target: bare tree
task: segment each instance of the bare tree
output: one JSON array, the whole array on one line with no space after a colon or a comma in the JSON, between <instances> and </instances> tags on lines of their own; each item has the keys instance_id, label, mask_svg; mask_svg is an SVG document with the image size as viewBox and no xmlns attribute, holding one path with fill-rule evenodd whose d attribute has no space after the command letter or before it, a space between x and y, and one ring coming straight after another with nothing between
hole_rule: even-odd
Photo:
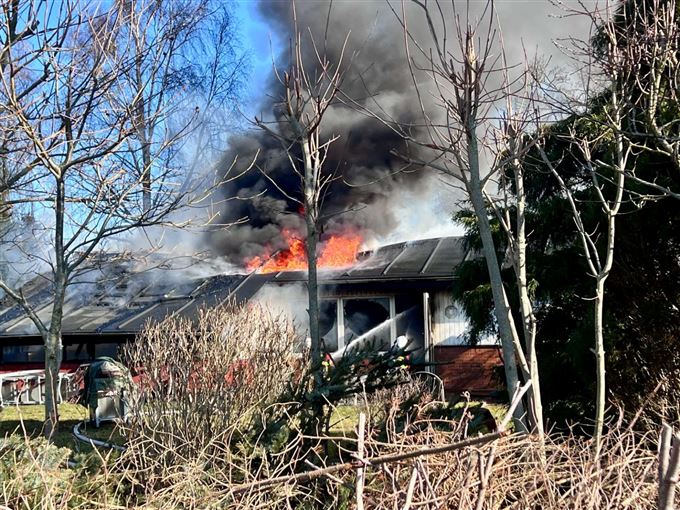
<instances>
[{"instance_id":1,"label":"bare tree","mask_svg":"<svg viewBox=\"0 0 680 510\"><path fill-rule=\"evenodd\" d=\"M130 152L136 156L123 160L127 171L139 176L142 181L143 208L152 208L153 195L152 191L159 160L165 165L182 164L184 172L195 172L206 163L206 156L214 157L226 144L226 140L218 135L226 132L223 125L216 128L214 121L228 123L220 113L221 109L229 109L237 91L237 74L242 67L242 60L233 53L233 23L228 5L210 0L182 1L172 2L144 2L142 8L133 3L121 8L120 15L125 16L125 23L118 27L115 45L110 51L124 51L130 60L128 69L119 79L119 86L125 90L124 99L132 101L134 135L125 140ZM195 147L184 156L180 153L188 139Z\"/></svg>"},{"instance_id":2,"label":"bare tree","mask_svg":"<svg viewBox=\"0 0 680 510\"><path fill-rule=\"evenodd\" d=\"M630 94L620 93L628 118L621 133L632 146L635 152L646 152L668 158L673 170L654 177L641 176L634 166L626 169L626 178L643 186L651 196L639 196L641 200L654 199L659 195L680 199L680 122L677 117L680 110L680 97L677 90L680 85L680 66L677 61L680 48L680 25L678 21L678 3L674 0L628 0L606 10L610 17L606 25L607 29L601 34L601 53L609 51L603 46L615 38L617 43L617 72L619 76L618 86L635 92Z\"/></svg>"},{"instance_id":3,"label":"bare tree","mask_svg":"<svg viewBox=\"0 0 680 510\"><path fill-rule=\"evenodd\" d=\"M339 136L327 135L324 130L324 116L337 99L348 67L344 60L348 37L345 37L340 56L332 62L325 52L326 44L318 44L311 29L301 30L298 25L293 1L294 34L291 43L290 68L282 73L275 71L283 94L276 107L280 117L270 122L261 118L255 118L256 125L279 141L287 158L290 168L300 182L300 196L292 196L277 185L275 180L269 179L287 198L299 204L303 210L307 232L305 246L308 268L308 299L309 331L311 342L312 368L317 386L321 383L321 341L319 327L319 307L317 269L317 247L319 239L323 200L326 190L334 178L334 172L328 170L324 165L329 147ZM315 57L311 62L305 60L304 45L309 45Z\"/></svg>"},{"instance_id":4,"label":"bare tree","mask_svg":"<svg viewBox=\"0 0 680 510\"><path fill-rule=\"evenodd\" d=\"M52 301L47 309L38 309L21 291L21 279L9 278L0 279L0 288L25 311L44 341L46 377L46 435L51 435L58 425L57 394L59 371L62 359L62 323L67 289L92 257L142 228L157 225L178 225L174 219L180 210L197 205L217 183L208 171L205 175L189 174L166 162L167 148L183 140L192 129L191 124L156 138L151 146L139 144L138 107L141 96L166 86L167 75L149 73L142 92L128 86L140 58L147 62L157 58L156 68L161 69L166 55L161 51L176 34L157 30L153 39L138 41L130 30L142 13L149 13L155 2L137 1L95 5L77 0L53 3L36 2L3 2L1 23L2 57L0 125L3 146L2 165L6 170L0 190L7 195L2 207L24 208L31 218L37 241L27 250L20 226L6 230L1 240L4 249L15 254L18 261L13 268L25 280L31 273L49 281ZM154 172L154 199L148 202L148 172L139 173L128 170L149 156L146 169ZM153 112L156 125L168 126L172 118L172 110L160 107ZM173 95L169 93L162 104L172 104Z\"/></svg>"},{"instance_id":5,"label":"bare tree","mask_svg":"<svg viewBox=\"0 0 680 510\"><path fill-rule=\"evenodd\" d=\"M555 162L551 161L543 148L539 149L545 163L557 180L569 203L590 275L595 279L594 312L594 334L597 384L595 401L596 409L594 438L597 452L600 448L603 430L606 405L606 363L604 343L604 327L603 323L605 292L605 283L613 267L616 235L616 219L623 203L625 187L625 168L631 153L630 145L623 144L623 137L615 135L616 154L614 162L606 165L615 175L614 197L605 196L605 186L598 174L603 170L592 158L590 141L574 136L573 140L583 157L582 162L592 178L592 184L598 198L600 207L605 218L604 246L600 247L598 241L602 232L588 230L583 220L577 199L556 168Z\"/></svg>"},{"instance_id":6,"label":"bare tree","mask_svg":"<svg viewBox=\"0 0 680 510\"><path fill-rule=\"evenodd\" d=\"M528 257L527 252L527 195L525 183L526 174L525 161L529 150L533 148L534 140L529 134L536 125L532 116L532 106L535 89L527 82L525 86L526 95L522 102L520 94L507 94L506 99L505 111L494 136L497 141L495 152L496 157L492 168L498 168L500 172L500 188L502 195L501 200L495 200L487 195L488 204L494 211L507 240L509 255L515 276L520 307L519 308L523 331L524 347L526 351L526 362L523 366L524 374L532 383L532 391L529 395L530 422L540 437L544 434L542 401L540 393L540 381L536 348L538 323L534 311L534 306L530 291L530 283L527 272ZM509 183L503 182L507 179L512 179L514 187L513 197L509 196ZM509 88L509 77L504 73L504 85ZM510 214L514 208L514 219ZM509 69L505 63L504 68Z\"/></svg>"},{"instance_id":7,"label":"bare tree","mask_svg":"<svg viewBox=\"0 0 680 510\"><path fill-rule=\"evenodd\" d=\"M595 427L594 434L596 454L601 450L606 404L606 369L604 320L605 284L614 264L617 219L625 202L630 198L625 186L631 171L635 146L625 134L633 93L629 86L631 77L624 65L627 50L622 44L612 6L608 3L604 8L580 12L591 17L593 32L598 35L591 41L574 42L574 54L579 56L582 74L587 80L577 97L561 89L558 100L554 90L547 94L549 106L553 108L555 116L570 114L564 121L565 130L556 136L566 143L567 149L559 158L570 158L583 180L578 182L567 182L558 169L560 162L549 157L542 137L550 135L539 129L536 146L542 161L557 181L570 209L589 274L594 279L593 314L594 351L596 363ZM586 223L584 209L592 206L599 210L602 221L594 228ZM592 196L585 202L576 195L585 188L592 191Z\"/></svg>"},{"instance_id":8,"label":"bare tree","mask_svg":"<svg viewBox=\"0 0 680 510\"><path fill-rule=\"evenodd\" d=\"M522 90L523 78L511 78L503 56L502 42L498 36L492 0L486 3L477 22L473 20L469 5L462 19L453 2L450 9L439 3L431 4L414 0L414 4L425 19L429 38L425 40L410 30L404 4L400 12L394 11L404 28L406 50L412 78L420 103L424 121L423 126L399 126L403 136L413 145L428 153L427 157L401 156L410 163L426 166L455 179L472 205L490 280L496 317L505 363L505 374L510 399L519 382L518 365L523 378L532 382L528 395L530 428L543 435L543 422L535 345L536 327L526 274L526 231L523 193L517 197L514 226L492 194L507 171L514 176L519 190L523 189L523 159L527 149L524 136L529 124L523 113L512 109L514 98ZM502 278L497 246L493 238L490 211L495 210L507 236L519 288L525 347L519 335ZM523 429L524 405L519 405L515 414L516 427ZM497 113L504 105L506 109L505 116Z\"/></svg>"}]
</instances>

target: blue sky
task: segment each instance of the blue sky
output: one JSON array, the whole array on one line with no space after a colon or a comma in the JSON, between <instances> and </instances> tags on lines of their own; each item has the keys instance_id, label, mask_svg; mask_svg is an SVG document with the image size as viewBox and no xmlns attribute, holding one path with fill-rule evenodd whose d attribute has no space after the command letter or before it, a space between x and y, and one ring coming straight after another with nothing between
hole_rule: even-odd
<instances>
[{"instance_id":1,"label":"blue sky","mask_svg":"<svg viewBox=\"0 0 680 510\"><path fill-rule=\"evenodd\" d=\"M248 114L253 114L258 107L257 100L263 97L266 91L267 81L272 72L272 53L277 54L280 50L281 41L277 40L276 36L263 18L259 15L258 0L238 0L235 2L238 21L238 31L244 48L250 55L251 72L247 81L247 94L245 107Z\"/></svg>"}]
</instances>

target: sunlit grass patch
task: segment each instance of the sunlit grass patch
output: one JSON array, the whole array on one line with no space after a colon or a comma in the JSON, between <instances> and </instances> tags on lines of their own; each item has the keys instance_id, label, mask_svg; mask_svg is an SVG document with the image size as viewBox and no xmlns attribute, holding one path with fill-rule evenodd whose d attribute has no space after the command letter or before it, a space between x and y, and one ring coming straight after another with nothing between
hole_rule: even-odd
<instances>
[{"instance_id":1,"label":"sunlit grass patch","mask_svg":"<svg viewBox=\"0 0 680 510\"><path fill-rule=\"evenodd\" d=\"M10 434L26 435L30 437L36 437L42 434L44 429L45 409L44 405L24 405L1 408L0 413L0 437ZM65 447L75 452L88 452L92 450L91 446L76 440L72 433L73 427L78 423L89 419L88 410L79 404L63 403L58 406L60 418L59 428L52 438L52 442L59 447ZM118 444L122 443L123 439L117 431L115 424L106 423L98 428L87 425L81 427L81 431L88 437Z\"/></svg>"}]
</instances>

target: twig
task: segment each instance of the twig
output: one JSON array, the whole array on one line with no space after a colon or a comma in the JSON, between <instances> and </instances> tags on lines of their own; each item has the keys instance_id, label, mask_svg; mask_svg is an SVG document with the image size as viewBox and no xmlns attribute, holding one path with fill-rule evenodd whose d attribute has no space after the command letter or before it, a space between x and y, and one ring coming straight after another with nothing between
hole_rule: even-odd
<instances>
[{"instance_id":1,"label":"twig","mask_svg":"<svg viewBox=\"0 0 680 510\"><path fill-rule=\"evenodd\" d=\"M409 510L412 502L414 490L418 475L417 465L414 465L409 482L406 495L404 506L402 510Z\"/></svg>"},{"instance_id":2,"label":"twig","mask_svg":"<svg viewBox=\"0 0 680 510\"><path fill-rule=\"evenodd\" d=\"M402 453L392 454L366 459L365 464L373 467L388 463L401 461L428 455L433 455L462 449L473 446L489 443L508 435L505 430L497 432L463 440L451 444ZM237 486L232 490L232 494L237 494L253 490L259 490L283 483L307 481L336 472L356 469L364 464L364 462L356 461L342 463L312 471L290 475L271 478Z\"/></svg>"},{"instance_id":3,"label":"twig","mask_svg":"<svg viewBox=\"0 0 680 510\"><path fill-rule=\"evenodd\" d=\"M362 412L359 416L358 433L357 460L362 463L357 469L356 498L357 510L364 510L363 495L364 484L365 478L364 457L365 453L364 448L364 442L366 415Z\"/></svg>"},{"instance_id":4,"label":"twig","mask_svg":"<svg viewBox=\"0 0 680 510\"><path fill-rule=\"evenodd\" d=\"M674 506L675 492L678 481L678 476L680 472L680 435L674 434L672 429L669 425L664 423L662 429L659 447L659 482L658 505L658 510L673 510Z\"/></svg>"},{"instance_id":5,"label":"twig","mask_svg":"<svg viewBox=\"0 0 680 510\"><path fill-rule=\"evenodd\" d=\"M504 418L499 425L498 430L500 431L504 431L511 420L512 420L514 411L520 403L523 396L528 390L532 383L529 379L524 385L520 387L518 382L511 404Z\"/></svg>"},{"instance_id":6,"label":"twig","mask_svg":"<svg viewBox=\"0 0 680 510\"><path fill-rule=\"evenodd\" d=\"M509 408L499 427L497 432L463 440L447 445L422 449L414 451L380 456L369 459L362 459L334 465L328 467L306 472L270 478L240 485L233 488L232 494L238 494L246 491L259 490L282 483L299 482L307 481L336 472L381 465L388 463L401 461L428 455L433 455L463 449L468 447L492 442L509 434L506 428L512 417L514 411L524 395L531 385L531 381L527 381L523 387L518 385Z\"/></svg>"},{"instance_id":7,"label":"twig","mask_svg":"<svg viewBox=\"0 0 680 510\"><path fill-rule=\"evenodd\" d=\"M432 496L432 501L434 505L435 510L437 510L440 508L437 500L437 496L436 492L432 486L429 478L428 473L425 469L420 459L416 460L416 465L420 473L421 477L425 484L429 492Z\"/></svg>"},{"instance_id":8,"label":"twig","mask_svg":"<svg viewBox=\"0 0 680 510\"><path fill-rule=\"evenodd\" d=\"M344 482L340 479L336 477L331 474L326 474L325 476L336 483L340 485L344 485ZM304 463L313 468L317 470L322 469L324 469L318 466L307 459L306 460L305 458Z\"/></svg>"},{"instance_id":9,"label":"twig","mask_svg":"<svg viewBox=\"0 0 680 510\"><path fill-rule=\"evenodd\" d=\"M495 457L496 449L495 443L491 448L488 455L486 463L484 465L482 462L483 457L480 455L479 459L482 470L480 478L480 487L478 492L475 510L482 510L484 506L484 500Z\"/></svg>"}]
</instances>

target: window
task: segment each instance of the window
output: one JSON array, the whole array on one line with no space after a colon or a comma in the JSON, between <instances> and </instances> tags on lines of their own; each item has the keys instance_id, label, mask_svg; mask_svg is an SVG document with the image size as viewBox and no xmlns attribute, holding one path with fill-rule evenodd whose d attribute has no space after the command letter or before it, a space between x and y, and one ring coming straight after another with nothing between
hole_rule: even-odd
<instances>
[{"instance_id":1,"label":"window","mask_svg":"<svg viewBox=\"0 0 680 510\"><path fill-rule=\"evenodd\" d=\"M105 357L117 358L118 348L119 345L116 343L106 343L104 344L96 344L95 349L95 356L98 357L107 356Z\"/></svg>"},{"instance_id":2,"label":"window","mask_svg":"<svg viewBox=\"0 0 680 510\"><path fill-rule=\"evenodd\" d=\"M396 326L397 334L406 336L409 340L408 349L412 349L425 344L425 323L423 313L423 297L419 294L413 294L409 295L399 295L395 297Z\"/></svg>"},{"instance_id":3,"label":"window","mask_svg":"<svg viewBox=\"0 0 680 510\"><path fill-rule=\"evenodd\" d=\"M321 349L325 352L333 352L338 350L337 312L337 300L320 300L319 305L319 322L320 334L323 344Z\"/></svg>"},{"instance_id":4,"label":"window","mask_svg":"<svg viewBox=\"0 0 680 510\"><path fill-rule=\"evenodd\" d=\"M392 337L392 329L390 299L385 297L377 298L354 298L342 299L344 333L343 342L345 346L351 345L369 345L378 350L386 350L390 348Z\"/></svg>"},{"instance_id":5,"label":"window","mask_svg":"<svg viewBox=\"0 0 680 510\"><path fill-rule=\"evenodd\" d=\"M44 349L42 345L26 345L24 346L4 346L2 349L2 361L5 363L19 363L44 362Z\"/></svg>"},{"instance_id":6,"label":"window","mask_svg":"<svg viewBox=\"0 0 680 510\"><path fill-rule=\"evenodd\" d=\"M69 344L64 346L64 361L82 361L89 360L90 358L87 348L87 344L83 343L77 344Z\"/></svg>"},{"instance_id":7,"label":"window","mask_svg":"<svg viewBox=\"0 0 680 510\"><path fill-rule=\"evenodd\" d=\"M386 351L391 349L399 335L404 335L409 340L407 350L421 352L425 342L425 323L423 315L423 295L418 293L407 295L363 297L345 297L334 299L325 299L320 301L320 332L323 343L322 350L329 353L334 353L346 348Z\"/></svg>"}]
</instances>

